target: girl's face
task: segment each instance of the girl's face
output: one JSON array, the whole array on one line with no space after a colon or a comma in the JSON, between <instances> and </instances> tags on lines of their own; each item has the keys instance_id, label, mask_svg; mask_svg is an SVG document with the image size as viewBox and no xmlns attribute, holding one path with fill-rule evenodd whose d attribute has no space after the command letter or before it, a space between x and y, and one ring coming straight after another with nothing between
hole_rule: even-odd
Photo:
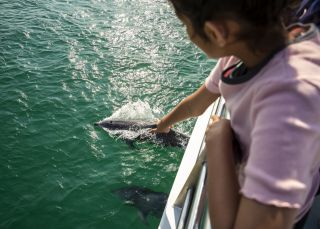
<instances>
[{"instance_id":1,"label":"girl's face","mask_svg":"<svg viewBox=\"0 0 320 229\"><path fill-rule=\"evenodd\" d=\"M209 40L205 40L195 33L191 22L190 21L187 17L182 16L180 19L186 27L186 31L188 35L190 40L197 46L210 58L219 58L223 56L223 50L217 45L213 42Z\"/></svg>"}]
</instances>

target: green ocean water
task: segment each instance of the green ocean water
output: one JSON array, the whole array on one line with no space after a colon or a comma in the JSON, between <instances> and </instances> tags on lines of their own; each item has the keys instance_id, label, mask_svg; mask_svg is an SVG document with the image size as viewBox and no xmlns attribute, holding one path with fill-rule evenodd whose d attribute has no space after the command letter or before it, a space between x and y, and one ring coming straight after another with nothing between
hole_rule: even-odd
<instances>
[{"instance_id":1,"label":"green ocean water","mask_svg":"<svg viewBox=\"0 0 320 229\"><path fill-rule=\"evenodd\" d=\"M214 65L214 61L209 61L187 38L183 27L174 14L169 4L163 0L0 0L0 202L0 228L157 228L160 219L151 215L147 218L149 225L145 225L138 216L137 209L126 204L110 191L132 185L146 187L156 191L169 192L184 151L176 148L165 148L145 143L137 144L135 148L129 147L125 142L110 136L101 129L94 127L93 123L111 115L138 118L159 118L171 109L182 99L200 86ZM175 126L181 131L191 134L194 119Z\"/></svg>"}]
</instances>

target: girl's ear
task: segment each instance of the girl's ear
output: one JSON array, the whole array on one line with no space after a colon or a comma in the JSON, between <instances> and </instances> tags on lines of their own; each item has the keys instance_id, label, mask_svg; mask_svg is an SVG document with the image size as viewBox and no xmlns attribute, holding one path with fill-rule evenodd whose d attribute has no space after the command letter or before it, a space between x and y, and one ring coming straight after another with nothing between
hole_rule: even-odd
<instances>
[{"instance_id":1,"label":"girl's ear","mask_svg":"<svg viewBox=\"0 0 320 229\"><path fill-rule=\"evenodd\" d=\"M218 22L210 21L206 21L204 25L204 30L206 34L210 41L216 44L220 47L224 47L225 46L227 42L228 28L223 24Z\"/></svg>"}]
</instances>

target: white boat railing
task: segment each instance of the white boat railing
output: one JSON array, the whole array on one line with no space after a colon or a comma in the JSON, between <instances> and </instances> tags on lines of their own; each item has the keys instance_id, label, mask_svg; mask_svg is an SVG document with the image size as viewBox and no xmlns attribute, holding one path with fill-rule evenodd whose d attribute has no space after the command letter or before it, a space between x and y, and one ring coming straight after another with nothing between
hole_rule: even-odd
<instances>
[{"instance_id":1,"label":"white boat railing","mask_svg":"<svg viewBox=\"0 0 320 229\"><path fill-rule=\"evenodd\" d=\"M187 147L183 157L169 196L168 201L160 222L159 228L164 229L172 229L177 228L181 229L186 228L211 228L207 210L206 209L206 202L205 186L207 171L206 163L204 159L204 152L205 146L204 139L207 126L210 120L211 115L215 114L217 115L226 117L227 113L225 108L223 99L221 97L207 109L205 113L198 118L194 128Z\"/></svg>"}]
</instances>

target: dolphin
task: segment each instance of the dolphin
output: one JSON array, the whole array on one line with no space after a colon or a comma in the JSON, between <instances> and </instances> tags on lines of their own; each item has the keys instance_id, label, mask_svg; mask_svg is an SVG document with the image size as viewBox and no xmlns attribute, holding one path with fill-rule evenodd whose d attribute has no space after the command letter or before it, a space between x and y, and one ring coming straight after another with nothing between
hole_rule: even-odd
<instances>
[{"instance_id":1,"label":"dolphin","mask_svg":"<svg viewBox=\"0 0 320 229\"><path fill-rule=\"evenodd\" d=\"M141 220L148 226L147 218L149 214L153 215L159 218L161 217L167 202L168 194L161 192L156 192L146 188L135 186L131 186L113 190L112 192L117 195L128 204L132 205L139 210L138 211Z\"/></svg>"},{"instance_id":2,"label":"dolphin","mask_svg":"<svg viewBox=\"0 0 320 229\"><path fill-rule=\"evenodd\" d=\"M144 121L138 120L139 121L129 120L118 120L106 119L99 122L95 123L95 125L99 126L106 130L115 131L113 130L120 131L132 131L136 133L133 137L128 137L121 135L121 132L116 135L123 137L128 143L132 143L134 141L150 141L157 144L161 144L165 146L181 147L185 149L189 140L189 136L172 129L167 133L150 133L150 129L155 128L157 125L153 122Z\"/></svg>"},{"instance_id":3,"label":"dolphin","mask_svg":"<svg viewBox=\"0 0 320 229\"><path fill-rule=\"evenodd\" d=\"M127 120L129 121L123 120L117 120L108 119L95 123L98 125L104 128L114 130L131 130L136 131L140 129L148 129L155 128L158 126L154 123L144 121L136 120L138 121L132 120Z\"/></svg>"}]
</instances>

